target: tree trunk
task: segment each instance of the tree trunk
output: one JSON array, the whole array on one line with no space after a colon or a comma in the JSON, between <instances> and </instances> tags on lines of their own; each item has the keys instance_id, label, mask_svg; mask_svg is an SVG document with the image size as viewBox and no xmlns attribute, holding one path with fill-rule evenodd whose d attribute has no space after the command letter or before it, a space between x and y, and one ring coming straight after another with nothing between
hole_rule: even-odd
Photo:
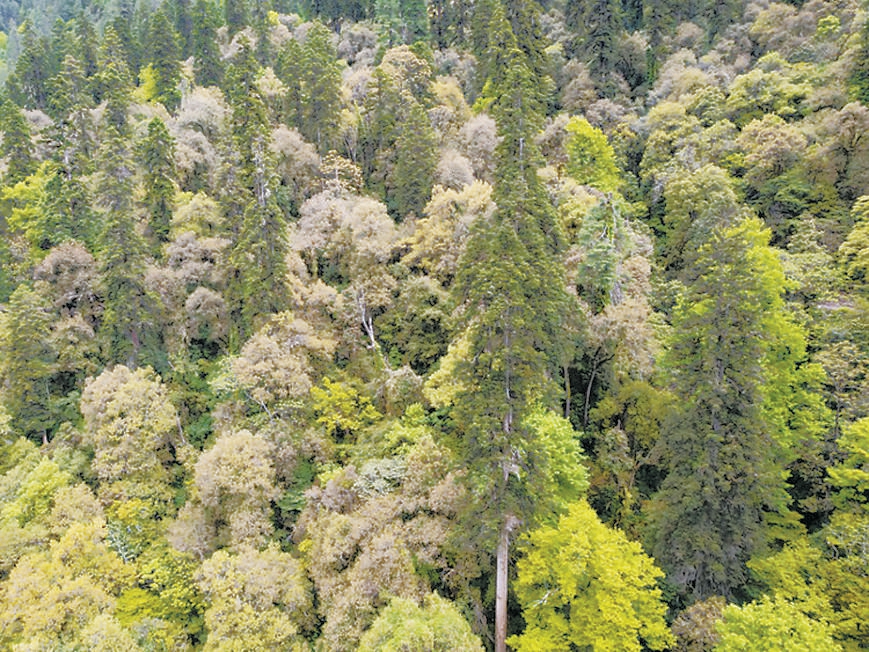
<instances>
[{"instance_id":1,"label":"tree trunk","mask_svg":"<svg viewBox=\"0 0 869 652\"><path fill-rule=\"evenodd\" d=\"M499 540L496 557L496 596L495 619L495 652L506 652L507 624L508 573L510 536L519 523L518 519L512 515L507 515L503 524Z\"/></svg>"}]
</instances>

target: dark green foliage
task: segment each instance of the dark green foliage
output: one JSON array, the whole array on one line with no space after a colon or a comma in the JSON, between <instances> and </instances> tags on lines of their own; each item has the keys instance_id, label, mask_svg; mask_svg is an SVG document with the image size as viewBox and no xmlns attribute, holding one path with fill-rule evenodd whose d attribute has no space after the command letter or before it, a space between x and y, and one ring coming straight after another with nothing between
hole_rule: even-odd
<instances>
[{"instance_id":1,"label":"dark green foliage","mask_svg":"<svg viewBox=\"0 0 869 652\"><path fill-rule=\"evenodd\" d=\"M149 224L149 231L159 251L161 245L168 241L175 194L174 173L174 143L164 123L158 118L154 118L148 125L148 135L140 147L141 158L145 171L144 183L145 191L144 201L150 217Z\"/></svg>"},{"instance_id":2,"label":"dark green foliage","mask_svg":"<svg viewBox=\"0 0 869 652\"><path fill-rule=\"evenodd\" d=\"M0 129L3 133L2 148L0 152L6 160L7 168L3 180L8 185L12 185L22 180L32 173L35 168L33 157L33 146L28 125L18 106L5 97L0 102Z\"/></svg>"},{"instance_id":3,"label":"dark green foliage","mask_svg":"<svg viewBox=\"0 0 869 652\"><path fill-rule=\"evenodd\" d=\"M435 46L442 48L452 45L459 45L464 46L469 35L472 11L472 6L480 3L472 3L467 0L433 0L428 2L431 34Z\"/></svg>"},{"instance_id":4,"label":"dark green foliage","mask_svg":"<svg viewBox=\"0 0 869 652\"><path fill-rule=\"evenodd\" d=\"M376 0L374 4L374 19L384 27L386 45L390 47L400 44L411 44L426 37L428 33L428 19L425 0Z\"/></svg>"},{"instance_id":5,"label":"dark green foliage","mask_svg":"<svg viewBox=\"0 0 869 652\"><path fill-rule=\"evenodd\" d=\"M216 29L220 26L220 22L217 7L211 0L196 0L192 13L191 47L194 58L194 69L197 84L204 86L219 85L221 81L223 72L220 60L220 56L216 41Z\"/></svg>"},{"instance_id":6,"label":"dark green foliage","mask_svg":"<svg viewBox=\"0 0 869 652\"><path fill-rule=\"evenodd\" d=\"M176 0L168 5L171 12L174 29L178 36L180 49L180 58L185 59L193 54L193 25L194 25L192 4L191 0Z\"/></svg>"},{"instance_id":7,"label":"dark green foliage","mask_svg":"<svg viewBox=\"0 0 869 652\"><path fill-rule=\"evenodd\" d=\"M109 126L103 137L103 143L98 153L98 161L101 174L95 198L103 211L103 222L98 243L105 294L105 311L103 327L107 359L133 367L138 363L143 346L151 346L157 305L144 286L146 245L138 231L133 212L134 167L130 144L114 126Z\"/></svg>"},{"instance_id":8,"label":"dark green foliage","mask_svg":"<svg viewBox=\"0 0 869 652\"><path fill-rule=\"evenodd\" d=\"M307 140L316 145L319 151L324 154L338 146L338 128L341 106L341 65L338 61L335 47L332 42L332 33L321 23L315 21L307 33L304 43L300 45L295 39L289 40L282 49L277 64L277 72L287 89L284 101L284 113L287 124L296 127Z\"/></svg>"},{"instance_id":9,"label":"dark green foliage","mask_svg":"<svg viewBox=\"0 0 869 652\"><path fill-rule=\"evenodd\" d=\"M0 328L0 378L3 384L3 405L11 418L13 427L17 433L40 441L46 440L53 424L50 381L56 356L49 343L51 317L44 297L26 285L20 285L10 297Z\"/></svg>"},{"instance_id":10,"label":"dark green foliage","mask_svg":"<svg viewBox=\"0 0 869 652\"><path fill-rule=\"evenodd\" d=\"M573 45L574 54L584 61L588 61L592 76L604 92L613 93L608 77L615 69L618 58L618 42L624 31L619 0L596 0L589 2L578 0L568 0L565 12L568 25L575 29L578 35Z\"/></svg>"},{"instance_id":11,"label":"dark green foliage","mask_svg":"<svg viewBox=\"0 0 869 652\"><path fill-rule=\"evenodd\" d=\"M269 148L269 128L265 104L255 83L260 70L248 42L243 40L241 51L236 56L227 73L227 83L230 89L229 99L232 107L232 131L234 150L241 164L236 173L232 210L240 210L239 214L229 214L236 235L228 258L232 270L229 291L238 334L250 335L258 319L287 308L288 288L286 284L286 217L277 203L275 193L278 184Z\"/></svg>"},{"instance_id":12,"label":"dark green foliage","mask_svg":"<svg viewBox=\"0 0 869 652\"><path fill-rule=\"evenodd\" d=\"M133 78L120 36L112 27L106 29L100 51L100 71L98 75L99 98L107 103L105 119L109 126L119 131L119 135L124 136L127 130L127 111L132 100Z\"/></svg>"},{"instance_id":13,"label":"dark green foliage","mask_svg":"<svg viewBox=\"0 0 869 652\"><path fill-rule=\"evenodd\" d=\"M662 564L680 597L690 603L719 594L731 598L742 595L749 577L744 563L763 549L769 537L767 516L784 510L786 499L781 473L775 468L780 444L772 437L773 427L763 409L764 383L772 381L765 363L767 353L775 346L781 312L781 269L767 245L768 233L760 229L758 220L751 217L729 228L717 228L702 246L674 315L672 336L665 363L680 407L664 425L661 432L669 472L651 514L654 534L652 552Z\"/></svg>"},{"instance_id":14,"label":"dark green foliage","mask_svg":"<svg viewBox=\"0 0 869 652\"><path fill-rule=\"evenodd\" d=\"M493 110L502 140L498 146L494 200L498 208L490 221L475 221L454 285L457 301L463 305L461 327L470 352L457 362L456 374L465 387L456 398L452 414L462 434L459 454L468 466L476 503L472 508L480 538L492 545L512 516L526 525L534 519L529 487L539 479L534 475L535 455L543 454L525 420L534 407L551 405L565 332L563 322L569 303L558 265L561 243L554 215L536 173L537 151L530 137L543 121L530 67L507 31L503 37L510 50L492 60L509 62L505 70L495 70L492 78L504 80L495 88Z\"/></svg>"},{"instance_id":15,"label":"dark green foliage","mask_svg":"<svg viewBox=\"0 0 869 652\"><path fill-rule=\"evenodd\" d=\"M95 220L88 193L80 178L70 169L63 167L61 163L56 163L48 167L49 176L39 208L44 236L40 244L44 250L68 240L76 240L90 247L95 244Z\"/></svg>"},{"instance_id":16,"label":"dark green foliage","mask_svg":"<svg viewBox=\"0 0 869 652\"><path fill-rule=\"evenodd\" d=\"M864 105L869 106L869 21L867 21L860 33L858 48L854 56L854 63L848 80L850 95Z\"/></svg>"},{"instance_id":17,"label":"dark green foliage","mask_svg":"<svg viewBox=\"0 0 869 652\"><path fill-rule=\"evenodd\" d=\"M399 365L409 365L416 373L423 374L447 351L449 318L453 305L448 294L438 282L428 277L410 277L405 283L392 309L375 320L375 328L392 361Z\"/></svg>"},{"instance_id":18,"label":"dark green foliage","mask_svg":"<svg viewBox=\"0 0 869 652\"><path fill-rule=\"evenodd\" d=\"M11 99L20 106L33 109L43 109L47 106L48 96L48 81L57 72L56 65L52 65L50 40L36 31L31 22L27 22L21 41L21 52L16 62L15 69L7 81L7 88Z\"/></svg>"},{"instance_id":19,"label":"dark green foliage","mask_svg":"<svg viewBox=\"0 0 869 652\"><path fill-rule=\"evenodd\" d=\"M251 9L250 8L249 0L225 0L223 4L224 6L224 13L225 23L228 28L230 37L234 36L237 32L250 24Z\"/></svg>"},{"instance_id":20,"label":"dark green foliage","mask_svg":"<svg viewBox=\"0 0 869 652\"><path fill-rule=\"evenodd\" d=\"M409 94L404 94L404 104L410 107L400 127L400 134L395 143L395 167L387 182L387 204L396 217L400 221L411 215L421 216L422 210L430 199L435 169L437 162L436 138L427 115L423 109Z\"/></svg>"},{"instance_id":21,"label":"dark green foliage","mask_svg":"<svg viewBox=\"0 0 869 652\"><path fill-rule=\"evenodd\" d=\"M170 18L162 7L151 16L148 29L148 46L146 63L150 65L153 71L155 78L156 99L164 104L170 112L177 108L181 98L180 91L178 87L181 78L179 60L181 52L179 46L179 39Z\"/></svg>"}]
</instances>

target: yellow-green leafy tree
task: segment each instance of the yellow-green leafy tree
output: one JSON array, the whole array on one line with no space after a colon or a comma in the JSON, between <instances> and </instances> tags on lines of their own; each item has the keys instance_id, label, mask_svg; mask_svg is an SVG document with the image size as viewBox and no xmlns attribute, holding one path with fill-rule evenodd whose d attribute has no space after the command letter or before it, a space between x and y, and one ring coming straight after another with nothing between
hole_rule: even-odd
<instances>
[{"instance_id":1,"label":"yellow-green leafy tree","mask_svg":"<svg viewBox=\"0 0 869 652\"><path fill-rule=\"evenodd\" d=\"M262 551L244 547L236 554L221 549L203 564L196 578L208 601L205 618L208 635L203 650L210 652L233 652L241 650L285 650L295 652L310 649L302 636L302 629L309 624L312 612L310 590L301 565L294 557L273 547Z\"/></svg>"},{"instance_id":2,"label":"yellow-green leafy tree","mask_svg":"<svg viewBox=\"0 0 869 652\"><path fill-rule=\"evenodd\" d=\"M730 605L724 609L722 620L717 626L721 641L713 648L715 652L741 652L747 650L759 652L776 652L783 649L792 652L841 652L842 648L832 637L831 628L828 623L809 617L796 605L783 598L771 598L741 606Z\"/></svg>"},{"instance_id":3,"label":"yellow-green leafy tree","mask_svg":"<svg viewBox=\"0 0 869 652\"><path fill-rule=\"evenodd\" d=\"M469 625L455 605L437 594L433 593L426 596L421 606L414 601L396 597L382 611L360 642L359 652L387 652L397 650L413 650L417 652L483 652L484 648L479 638L471 630Z\"/></svg>"},{"instance_id":4,"label":"yellow-green leafy tree","mask_svg":"<svg viewBox=\"0 0 869 652\"><path fill-rule=\"evenodd\" d=\"M586 501L573 503L556 526L544 526L533 531L527 536L524 556L517 563L518 576L514 586L517 597L522 606L526 627L523 634L511 637L509 644L518 652L571 649L640 651L644 649L665 650L673 641L664 619L666 607L656 581L664 574L643 551L639 543L630 541L622 532L605 526Z\"/></svg>"}]
</instances>

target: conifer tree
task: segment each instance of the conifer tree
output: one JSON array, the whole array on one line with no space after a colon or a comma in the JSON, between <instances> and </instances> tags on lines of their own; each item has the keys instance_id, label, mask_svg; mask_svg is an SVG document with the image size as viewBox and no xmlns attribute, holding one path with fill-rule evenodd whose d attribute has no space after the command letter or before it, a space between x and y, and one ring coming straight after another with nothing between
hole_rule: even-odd
<instances>
[{"instance_id":1,"label":"conifer tree","mask_svg":"<svg viewBox=\"0 0 869 652\"><path fill-rule=\"evenodd\" d=\"M211 0L196 0L192 13L192 53L194 57L194 69L197 84L202 86L219 85L222 78L222 70L217 43L216 31L220 24L217 8Z\"/></svg>"},{"instance_id":2,"label":"conifer tree","mask_svg":"<svg viewBox=\"0 0 869 652\"><path fill-rule=\"evenodd\" d=\"M176 0L170 4L171 14L174 29L178 37L178 43L181 55L179 58L185 59L193 54L193 22L191 0Z\"/></svg>"},{"instance_id":3,"label":"conifer tree","mask_svg":"<svg viewBox=\"0 0 869 652\"><path fill-rule=\"evenodd\" d=\"M388 184L387 204L400 221L411 214L421 217L423 209L430 199L435 170L437 164L436 137L426 113L420 104L406 92L403 97L405 105L409 107L406 118L401 125L401 133L396 142L395 166Z\"/></svg>"},{"instance_id":4,"label":"conifer tree","mask_svg":"<svg viewBox=\"0 0 869 652\"><path fill-rule=\"evenodd\" d=\"M3 403L12 420L12 426L19 434L46 442L53 421L51 405L50 383L55 355L49 343L51 318L44 297L23 283L12 293L0 323L0 379L3 389Z\"/></svg>"},{"instance_id":5,"label":"conifer tree","mask_svg":"<svg viewBox=\"0 0 869 652\"><path fill-rule=\"evenodd\" d=\"M428 3L430 18L430 27L435 47L444 48L453 45L466 46L466 39L470 29L472 3L467 0L432 0Z\"/></svg>"},{"instance_id":6,"label":"conifer tree","mask_svg":"<svg viewBox=\"0 0 869 652\"><path fill-rule=\"evenodd\" d=\"M112 27L108 27L105 32L99 55L100 60L99 85L101 100L106 102L105 120L109 126L117 130L121 136L126 135L128 127L127 120L127 111L132 101L133 80L130 69L127 63L126 53L118 33Z\"/></svg>"},{"instance_id":7,"label":"conifer tree","mask_svg":"<svg viewBox=\"0 0 869 652\"><path fill-rule=\"evenodd\" d=\"M105 294L105 311L103 328L106 338L107 358L131 367L137 366L142 348L149 336L156 312L156 306L143 284L146 259L146 245L138 231L133 210L133 190L134 166L129 142L114 125L109 125L103 136L103 142L98 153L98 166L101 172L95 197L103 212L103 222L98 241Z\"/></svg>"},{"instance_id":8,"label":"conifer tree","mask_svg":"<svg viewBox=\"0 0 869 652\"><path fill-rule=\"evenodd\" d=\"M136 0L120 0L119 4L118 13L113 19L110 24L116 40L117 54L121 54L129 70L137 74L140 67L142 47L147 40L138 40L139 32L137 25L138 16L136 10ZM104 40L109 29L104 30Z\"/></svg>"},{"instance_id":9,"label":"conifer tree","mask_svg":"<svg viewBox=\"0 0 869 652\"><path fill-rule=\"evenodd\" d=\"M849 78L849 88L851 96L858 100L864 105L869 106L869 21L867 21L860 33L858 43L857 51L854 58L854 63Z\"/></svg>"},{"instance_id":10,"label":"conifer tree","mask_svg":"<svg viewBox=\"0 0 869 652\"><path fill-rule=\"evenodd\" d=\"M301 55L302 95L303 107L299 127L306 139L317 145L321 153L325 154L337 145L337 136L341 107L341 73L342 67L338 60L336 49L332 41L332 34L325 25L316 21L308 31Z\"/></svg>"},{"instance_id":11,"label":"conifer tree","mask_svg":"<svg viewBox=\"0 0 869 652\"><path fill-rule=\"evenodd\" d=\"M314 21L302 45L295 39L288 40L283 46L278 58L276 72L287 89L283 101L283 114L287 124L296 128L310 142L315 143L323 155L338 145L337 136L341 107L341 75L342 65L339 61L330 30L318 21Z\"/></svg>"},{"instance_id":12,"label":"conifer tree","mask_svg":"<svg viewBox=\"0 0 869 652\"><path fill-rule=\"evenodd\" d=\"M48 113L55 119L56 128L60 131L65 131L74 127L81 129L83 125L90 122L87 112L93 106L93 97L90 91L90 84L85 74L81 61L71 54L67 54L61 63L59 73L49 81L49 88Z\"/></svg>"},{"instance_id":13,"label":"conifer tree","mask_svg":"<svg viewBox=\"0 0 869 652\"><path fill-rule=\"evenodd\" d=\"M95 245L95 229L93 212L91 206L89 194L80 176L70 168L64 166L62 162L54 161L47 169L50 175L47 181L39 208L44 225L47 245L52 246L68 240L76 240L91 248Z\"/></svg>"},{"instance_id":14,"label":"conifer tree","mask_svg":"<svg viewBox=\"0 0 869 652\"><path fill-rule=\"evenodd\" d=\"M148 53L147 62L153 71L155 77L156 97L170 112L176 109L181 99L180 91L178 87L181 79L179 59L180 55L179 38L169 17L166 12L165 8L160 8L150 18L148 29Z\"/></svg>"},{"instance_id":15,"label":"conifer tree","mask_svg":"<svg viewBox=\"0 0 869 652\"><path fill-rule=\"evenodd\" d=\"M145 169L144 185L145 191L144 201L150 217L149 222L150 234L156 242L158 251L161 245L169 240L169 234L173 209L175 189L174 178L174 142L162 120L155 118L149 123L147 136L141 146L142 161Z\"/></svg>"},{"instance_id":16,"label":"conifer tree","mask_svg":"<svg viewBox=\"0 0 869 652\"><path fill-rule=\"evenodd\" d=\"M33 148L29 126L20 109L9 99L5 97L0 100L0 130L2 130L2 147L0 153L6 160L7 169L3 179L7 185L13 185L27 177L34 171Z\"/></svg>"},{"instance_id":17,"label":"conifer tree","mask_svg":"<svg viewBox=\"0 0 869 652\"><path fill-rule=\"evenodd\" d=\"M236 234L229 256L231 275L229 291L236 331L240 336L251 335L257 318L286 308L288 299L285 256L287 249L286 218L278 204L274 192L277 182L269 148L270 133L265 103L256 84L259 68L248 41L243 38L241 51L237 54L227 73L227 83L230 90L229 98L232 109L232 139L236 165L231 211L239 211L226 217L236 221L233 227Z\"/></svg>"},{"instance_id":18,"label":"conifer tree","mask_svg":"<svg viewBox=\"0 0 869 652\"><path fill-rule=\"evenodd\" d=\"M80 12L76 17L74 27L75 40L68 54L70 54L80 61L85 79L89 79L95 76L98 71L98 57L97 48L99 40L93 25L84 12Z\"/></svg>"},{"instance_id":19,"label":"conifer tree","mask_svg":"<svg viewBox=\"0 0 869 652\"><path fill-rule=\"evenodd\" d=\"M542 479L537 474L545 465L545 454L526 418L534 406L551 402L564 316L569 305L557 262L561 244L554 215L537 176L537 155L532 141L543 120L535 79L524 55L518 48L500 7L496 5L492 24L505 30L490 40L509 48L494 59L505 63L505 70L496 70L496 78L503 80L492 97L498 98L492 108L502 139L497 151L495 198L497 209L490 222L481 219L475 223L454 284L463 307L462 336L470 350L458 363L455 373L462 388L456 398L452 414L463 434L459 453L465 460L475 490L474 521L482 539L497 548L495 650L505 651L507 607L507 569L510 540L519 526L527 526L537 505L529 504L530 486Z\"/></svg>"},{"instance_id":20,"label":"conifer tree","mask_svg":"<svg viewBox=\"0 0 869 652\"><path fill-rule=\"evenodd\" d=\"M84 183L84 176L90 172L92 165L93 144L91 110L93 106L91 87L81 63L75 56L67 54L61 66L61 72L51 80L50 110L56 115L52 141L52 163L47 170L49 174L40 208L44 220L49 241L54 244L70 239L75 239L91 247L95 244L95 230L89 195Z\"/></svg>"},{"instance_id":21,"label":"conifer tree","mask_svg":"<svg viewBox=\"0 0 869 652\"><path fill-rule=\"evenodd\" d=\"M7 80L7 88L11 99L23 107L34 109L45 109L48 98L48 80L56 73L56 69L51 64L50 54L51 50L49 39L37 33L32 23L29 21L25 24L22 39L21 52L16 62L14 70Z\"/></svg>"},{"instance_id":22,"label":"conifer tree","mask_svg":"<svg viewBox=\"0 0 869 652\"><path fill-rule=\"evenodd\" d=\"M566 21L579 35L574 46L577 55L589 62L590 71L594 79L606 90L610 90L607 78L614 69L617 62L618 52L618 41L623 31L621 15L621 3L615 0L595 0L591 2L584 2L580 0L568 0L566 8Z\"/></svg>"},{"instance_id":23,"label":"conifer tree","mask_svg":"<svg viewBox=\"0 0 869 652\"><path fill-rule=\"evenodd\" d=\"M224 0L224 12L225 24L227 25L230 38L250 24L250 11L249 0Z\"/></svg>"},{"instance_id":24,"label":"conifer tree","mask_svg":"<svg viewBox=\"0 0 869 652\"><path fill-rule=\"evenodd\" d=\"M780 465L783 441L764 408L765 386L778 376L779 338L789 330L781 296L784 278L780 263L768 244L769 234L758 218L749 217L715 230L701 246L676 309L670 345L665 364L681 407L663 427L661 435L670 469L652 512L653 551L682 597L691 602L717 595L736 598L748 579L745 562L767 542L769 517L786 514L786 494Z\"/></svg>"}]
</instances>

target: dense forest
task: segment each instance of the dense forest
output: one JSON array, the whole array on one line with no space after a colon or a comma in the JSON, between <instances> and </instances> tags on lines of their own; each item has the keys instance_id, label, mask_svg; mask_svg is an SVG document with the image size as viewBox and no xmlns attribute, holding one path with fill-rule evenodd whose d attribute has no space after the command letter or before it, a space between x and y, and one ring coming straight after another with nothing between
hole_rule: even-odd
<instances>
[{"instance_id":1,"label":"dense forest","mask_svg":"<svg viewBox=\"0 0 869 652\"><path fill-rule=\"evenodd\" d=\"M399 651L717 650L855 651L869 648L869 9L863 0L262 0L1 0L0 22L0 648L16 651L254 650Z\"/></svg>"}]
</instances>

